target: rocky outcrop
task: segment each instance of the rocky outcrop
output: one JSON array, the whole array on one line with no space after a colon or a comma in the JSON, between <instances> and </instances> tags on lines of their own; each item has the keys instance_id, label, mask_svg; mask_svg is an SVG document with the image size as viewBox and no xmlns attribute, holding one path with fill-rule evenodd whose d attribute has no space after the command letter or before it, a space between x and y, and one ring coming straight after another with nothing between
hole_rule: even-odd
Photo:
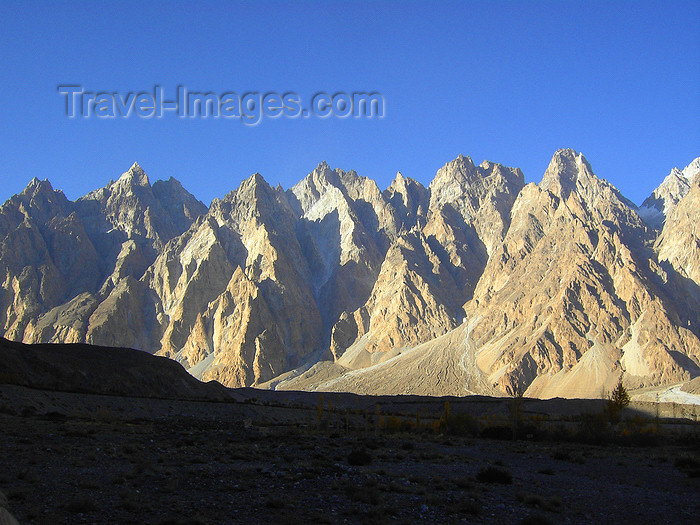
<instances>
[{"instance_id":1,"label":"rocky outcrop","mask_svg":"<svg viewBox=\"0 0 700 525\"><path fill-rule=\"evenodd\" d=\"M607 182L598 178L584 157L570 149L556 152L540 183L524 186L496 228L489 230L474 225L480 207L465 208L465 202L452 205L453 214L441 212L440 228L423 231L467 233L471 236L456 243L457 235L440 234L462 247L476 246L474 239L483 239L482 249L461 250L482 264L471 296L464 303L464 322L454 329L427 342L382 341L383 348L393 348L386 359L365 359L358 368L358 344L370 345L374 340L361 332L370 322L368 313L362 310L337 325L332 343L360 336L357 343L338 358L336 368L311 369L308 373L279 382L275 387L295 389L297 383L309 388L338 391L461 395L478 392L543 397L598 397L610 390L622 375L629 388L649 387L685 381L699 374L700 348L696 327L698 307L688 308L679 298L679 268L692 268L691 255L699 253L685 220L692 220L693 194L678 205L678 220L668 221L668 244L679 246L670 237L673 224L688 236L683 241L688 253L664 259L651 248L656 234L639 217L634 206ZM401 274L396 271L387 282L376 284L399 304L407 296L398 291ZM459 180L465 181L477 171L467 159L458 159L453 170ZM400 332L387 319L401 319L400 313L381 318L381 326L392 334ZM441 187L454 188L449 193L460 199L464 187L445 182ZM492 242L490 255L486 247L489 236L505 230L502 240ZM395 312L410 313L412 302L406 299ZM430 286L416 295L439 298ZM455 221L455 212L465 224L446 230ZM402 260L389 266L401 269ZM458 284L452 294L458 296L461 290ZM663 239L656 246L663 253ZM453 255L444 260L460 261Z\"/></svg>"},{"instance_id":2,"label":"rocky outcrop","mask_svg":"<svg viewBox=\"0 0 700 525\"><path fill-rule=\"evenodd\" d=\"M673 208L667 217L662 231L656 244L659 261L666 261L683 277L692 281L696 286L700 286L700 168L690 183L687 193Z\"/></svg>"},{"instance_id":3,"label":"rocky outcrop","mask_svg":"<svg viewBox=\"0 0 700 525\"><path fill-rule=\"evenodd\" d=\"M159 331L149 293L140 280L166 242L186 230L194 217L206 211L206 207L185 191L177 181L157 182L152 190L146 174L135 164L116 181L72 203L60 191L54 190L48 181L33 179L21 194L12 197L0 209L0 273L3 277L0 292L0 321L7 337L28 342L84 342L120 346L126 345L153 351L154 337Z\"/></svg>"},{"instance_id":4,"label":"rocky outcrop","mask_svg":"<svg viewBox=\"0 0 700 525\"><path fill-rule=\"evenodd\" d=\"M345 315L334 327L331 343L331 351L341 364L350 368L361 368L387 357L384 353L412 346L432 339L455 327L461 317L461 306L450 291L457 289L453 278L430 247L425 237L419 232L413 231L400 236L387 253L370 296L363 306L349 315ZM341 335L345 335L345 344L350 343L346 353ZM355 336L348 338L346 334Z\"/></svg>"},{"instance_id":5,"label":"rocky outcrop","mask_svg":"<svg viewBox=\"0 0 700 525\"><path fill-rule=\"evenodd\" d=\"M671 173L656 192L664 214L663 227L650 220L649 206L638 208L609 183L597 177L584 156L571 150L557 150L540 183L526 185L519 169L460 156L439 169L428 188L399 173L384 192L371 179L321 163L289 191L271 187L256 173L207 209L172 179L152 184L137 163L117 180L73 203L38 179L0 208L1 321L6 337L29 342L74 342L133 347L177 360L195 377L231 386L272 385L276 387L383 393L452 394L524 394L532 396L598 397L623 375L629 388L648 388L687 381L700 375L700 287L700 236L697 232L700 179L687 176L697 163Z\"/></svg>"},{"instance_id":6,"label":"rocky outcrop","mask_svg":"<svg viewBox=\"0 0 700 525\"><path fill-rule=\"evenodd\" d=\"M256 173L223 199L214 201L208 214L200 219L183 235L170 243L148 271L145 279L156 295L163 332L158 353L180 360L203 379L215 379L229 386L245 386L262 382L299 365L320 348L322 329L320 314L310 287L311 273L295 233L295 218L284 193L272 188Z\"/></svg>"},{"instance_id":7,"label":"rocky outcrop","mask_svg":"<svg viewBox=\"0 0 700 525\"><path fill-rule=\"evenodd\" d=\"M688 192L692 183L694 177L700 170L700 157L698 157L682 170L674 168L662 182L642 204L639 209L640 216L652 227L660 229L666 219L675 207Z\"/></svg>"},{"instance_id":8,"label":"rocky outcrop","mask_svg":"<svg viewBox=\"0 0 700 525\"><path fill-rule=\"evenodd\" d=\"M678 323L678 315L671 298L660 288L650 260L653 255L646 246L652 237L627 200L610 184L596 177L584 157L570 150L560 150L555 155L539 185L530 184L522 190L512 209L510 227L502 244L490 257L472 300L465 306L467 317L475 322L469 336L478 350L476 357L479 367L501 391L511 394L580 397L601 396L624 372L630 386L647 386L688 379L696 372L700 347L696 336ZM681 356L691 356L690 364Z\"/></svg>"},{"instance_id":9,"label":"rocky outcrop","mask_svg":"<svg viewBox=\"0 0 700 525\"><path fill-rule=\"evenodd\" d=\"M524 176L518 168L509 168L485 160L481 165L475 166L470 158L461 156L442 167L437 173L430 185L430 209L434 214L449 206L459 213L467 227L473 228L478 238L484 246L488 254L492 253L501 242L508 228L510 210L519 192L524 184Z\"/></svg>"},{"instance_id":10,"label":"rocky outcrop","mask_svg":"<svg viewBox=\"0 0 700 525\"><path fill-rule=\"evenodd\" d=\"M393 207L389 206L374 182L351 171L331 170L327 163L322 163L311 173L287 192L288 201L298 216L297 235L312 274L312 289L319 303L325 324L330 326L345 311L351 311L363 304L367 299L378 274L386 246L396 234L395 213Z\"/></svg>"}]
</instances>

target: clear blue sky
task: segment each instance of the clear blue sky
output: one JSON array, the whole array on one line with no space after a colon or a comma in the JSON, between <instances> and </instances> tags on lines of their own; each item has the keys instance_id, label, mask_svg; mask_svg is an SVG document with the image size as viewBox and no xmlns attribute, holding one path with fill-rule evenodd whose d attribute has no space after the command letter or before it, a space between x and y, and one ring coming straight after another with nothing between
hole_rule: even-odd
<instances>
[{"instance_id":1,"label":"clear blue sky","mask_svg":"<svg viewBox=\"0 0 700 525\"><path fill-rule=\"evenodd\" d=\"M598 175L610 181L639 204L674 166L683 167L700 153L700 2L250 2L18 2L0 1L0 202L22 189L32 177L47 178L72 200L118 177L136 159L153 180L173 176L205 203L227 192L258 170L269 183L289 187L325 159L333 168L354 169L387 187L397 170L428 185L438 167L462 153L479 162L486 159L521 168L528 181L539 181L555 149L568 146L584 153ZM126 92L149 90L156 84L173 93L178 84L201 91L295 91L304 99L319 91L380 91L386 99L386 116L383 120L329 119L269 119L254 127L224 119L66 119L58 84L80 84L89 90Z\"/></svg>"}]
</instances>

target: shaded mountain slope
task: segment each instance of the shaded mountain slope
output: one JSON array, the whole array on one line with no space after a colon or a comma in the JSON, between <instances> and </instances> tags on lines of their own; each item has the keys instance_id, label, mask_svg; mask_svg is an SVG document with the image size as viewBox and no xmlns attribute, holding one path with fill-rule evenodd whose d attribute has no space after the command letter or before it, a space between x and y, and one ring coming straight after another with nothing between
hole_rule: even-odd
<instances>
[{"instance_id":1,"label":"shaded mountain slope","mask_svg":"<svg viewBox=\"0 0 700 525\"><path fill-rule=\"evenodd\" d=\"M178 364L171 360L128 348L101 347L81 344L47 344L27 345L0 338L0 382L40 389L86 393L139 397L222 400L230 399L230 394L219 383L204 384L192 377Z\"/></svg>"}]
</instances>

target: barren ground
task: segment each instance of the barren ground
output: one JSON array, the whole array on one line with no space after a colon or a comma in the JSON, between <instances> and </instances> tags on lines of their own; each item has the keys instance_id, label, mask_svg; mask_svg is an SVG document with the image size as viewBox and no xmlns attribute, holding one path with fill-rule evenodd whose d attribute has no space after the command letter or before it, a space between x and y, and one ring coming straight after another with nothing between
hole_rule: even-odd
<instances>
[{"instance_id":1,"label":"barren ground","mask_svg":"<svg viewBox=\"0 0 700 525\"><path fill-rule=\"evenodd\" d=\"M700 487L697 430L679 441L642 448L522 439L518 441L446 435L432 431L387 433L370 420L347 410L333 417L311 406L275 407L258 400L235 403L189 402L42 392L5 386L0 392L0 489L8 499L7 508L22 523L377 523L389 521L408 523L519 523L529 517L531 523L695 523L700 512ZM480 474L490 466L498 470L491 476Z\"/></svg>"}]
</instances>

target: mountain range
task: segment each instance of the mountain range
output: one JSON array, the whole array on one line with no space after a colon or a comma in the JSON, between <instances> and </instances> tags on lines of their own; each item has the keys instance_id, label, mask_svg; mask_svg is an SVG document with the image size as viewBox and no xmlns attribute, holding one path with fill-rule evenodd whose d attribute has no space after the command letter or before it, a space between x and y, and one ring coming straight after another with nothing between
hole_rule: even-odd
<instances>
[{"instance_id":1,"label":"mountain range","mask_svg":"<svg viewBox=\"0 0 700 525\"><path fill-rule=\"evenodd\" d=\"M34 180L0 207L0 329L6 339L28 343L73 343L132 348L175 359L198 379L218 381L224 385L384 394L464 395L469 394L583 397L599 397L622 377L629 389L651 389L690 381L700 375L700 157L683 170L675 168L639 208L597 175L582 154L569 149L556 151L540 182L526 184L521 170L486 161L478 165L463 155L441 167L428 187L399 173L383 192L372 179L321 164L291 189L273 188L256 172L235 190L205 206L173 179L152 183L137 163L115 181L72 202L46 180Z\"/></svg>"}]
</instances>

